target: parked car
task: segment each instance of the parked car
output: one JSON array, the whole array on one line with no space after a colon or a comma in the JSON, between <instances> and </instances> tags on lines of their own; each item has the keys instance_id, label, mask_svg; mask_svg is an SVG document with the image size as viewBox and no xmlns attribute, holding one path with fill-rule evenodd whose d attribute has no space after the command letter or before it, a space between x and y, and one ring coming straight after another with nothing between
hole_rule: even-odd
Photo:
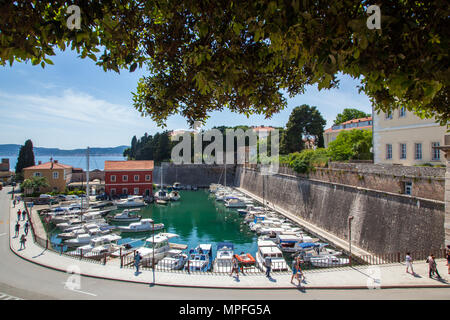
<instances>
[{"instance_id":1,"label":"parked car","mask_svg":"<svg viewBox=\"0 0 450 320\"><path fill-rule=\"evenodd\" d=\"M39 196L42 200L43 198L48 199L52 198L52 196L48 194L42 194Z\"/></svg>"},{"instance_id":2,"label":"parked car","mask_svg":"<svg viewBox=\"0 0 450 320\"><path fill-rule=\"evenodd\" d=\"M67 195L66 198L66 200L79 200L79 197L76 195Z\"/></svg>"},{"instance_id":3,"label":"parked car","mask_svg":"<svg viewBox=\"0 0 450 320\"><path fill-rule=\"evenodd\" d=\"M96 196L96 200L101 201L103 200L107 200L107 196L104 192L104 194L98 195Z\"/></svg>"},{"instance_id":4,"label":"parked car","mask_svg":"<svg viewBox=\"0 0 450 320\"><path fill-rule=\"evenodd\" d=\"M62 194L60 194L56 197L59 199L64 201L67 200L67 196Z\"/></svg>"}]
</instances>

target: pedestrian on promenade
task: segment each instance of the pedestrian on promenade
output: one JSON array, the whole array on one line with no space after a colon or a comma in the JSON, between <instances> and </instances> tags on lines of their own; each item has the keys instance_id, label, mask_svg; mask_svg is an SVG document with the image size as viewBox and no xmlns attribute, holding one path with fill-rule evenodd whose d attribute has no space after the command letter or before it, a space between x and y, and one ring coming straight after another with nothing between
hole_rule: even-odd
<instances>
[{"instance_id":1,"label":"pedestrian on promenade","mask_svg":"<svg viewBox=\"0 0 450 320\"><path fill-rule=\"evenodd\" d=\"M264 263L266 268L266 277L269 277L270 279L270 273L272 265L272 261L270 257L268 255L265 259Z\"/></svg>"},{"instance_id":2,"label":"pedestrian on promenade","mask_svg":"<svg viewBox=\"0 0 450 320\"><path fill-rule=\"evenodd\" d=\"M239 280L239 264L236 258L234 256L232 259L232 269L230 275L231 277L234 271L235 272L236 272L237 279Z\"/></svg>"},{"instance_id":3,"label":"pedestrian on promenade","mask_svg":"<svg viewBox=\"0 0 450 320\"><path fill-rule=\"evenodd\" d=\"M21 245L19 250L25 249L25 246L26 238L25 234L22 234L20 241L20 245Z\"/></svg>"},{"instance_id":4,"label":"pedestrian on promenade","mask_svg":"<svg viewBox=\"0 0 450 320\"><path fill-rule=\"evenodd\" d=\"M17 213L18 219L16 220L20 221L21 215L21 210L19 209Z\"/></svg>"},{"instance_id":5,"label":"pedestrian on promenade","mask_svg":"<svg viewBox=\"0 0 450 320\"><path fill-rule=\"evenodd\" d=\"M297 257L293 260L292 265L292 270L291 283L294 284L293 279L296 278L299 282L300 283L298 276L299 260L299 258Z\"/></svg>"},{"instance_id":6,"label":"pedestrian on promenade","mask_svg":"<svg viewBox=\"0 0 450 320\"><path fill-rule=\"evenodd\" d=\"M23 210L22 213L22 220L25 220L26 216L26 210Z\"/></svg>"},{"instance_id":7,"label":"pedestrian on promenade","mask_svg":"<svg viewBox=\"0 0 450 320\"><path fill-rule=\"evenodd\" d=\"M29 223L27 220L24 226L24 231L25 235L27 235L29 230L28 231L29 227Z\"/></svg>"},{"instance_id":8,"label":"pedestrian on promenade","mask_svg":"<svg viewBox=\"0 0 450 320\"><path fill-rule=\"evenodd\" d=\"M434 255L432 254L430 254L426 261L429 265L429 278L431 278L436 274L439 280L441 277L438 272L437 268L437 264L436 264Z\"/></svg>"},{"instance_id":9,"label":"pedestrian on promenade","mask_svg":"<svg viewBox=\"0 0 450 320\"><path fill-rule=\"evenodd\" d=\"M450 274L450 245L447 246L447 251L446 255L448 270L448 274Z\"/></svg>"},{"instance_id":10,"label":"pedestrian on promenade","mask_svg":"<svg viewBox=\"0 0 450 320\"><path fill-rule=\"evenodd\" d=\"M412 262L413 261L410 255L410 252L408 252L407 251L405 260L406 268L406 273L409 273L409 268L411 268L411 274L415 274L413 269Z\"/></svg>"},{"instance_id":11,"label":"pedestrian on promenade","mask_svg":"<svg viewBox=\"0 0 450 320\"><path fill-rule=\"evenodd\" d=\"M16 202L15 198L13 201L13 206L15 209Z\"/></svg>"},{"instance_id":12,"label":"pedestrian on promenade","mask_svg":"<svg viewBox=\"0 0 450 320\"><path fill-rule=\"evenodd\" d=\"M142 259L142 257L139 252L136 252L135 259L136 275L140 274L139 273L139 269L140 263Z\"/></svg>"},{"instance_id":13,"label":"pedestrian on promenade","mask_svg":"<svg viewBox=\"0 0 450 320\"><path fill-rule=\"evenodd\" d=\"M20 229L20 225L18 221L15 226L15 237L18 237Z\"/></svg>"}]
</instances>

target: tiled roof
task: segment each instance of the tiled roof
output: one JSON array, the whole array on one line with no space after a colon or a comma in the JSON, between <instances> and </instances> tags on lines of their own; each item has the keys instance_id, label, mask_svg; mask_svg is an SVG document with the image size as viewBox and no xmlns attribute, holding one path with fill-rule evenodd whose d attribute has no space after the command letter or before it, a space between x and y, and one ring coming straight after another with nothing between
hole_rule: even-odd
<instances>
[{"instance_id":1,"label":"tiled roof","mask_svg":"<svg viewBox=\"0 0 450 320\"><path fill-rule=\"evenodd\" d=\"M325 130L324 132L339 131L344 130L361 129L365 129L372 128L372 125L360 127L353 127L337 129L333 129L334 124L332 127ZM348 124L355 123L363 122L368 121L372 121L372 117L366 117L364 118L360 118L347 121L340 124L339 125L339 126L343 126Z\"/></svg>"},{"instance_id":2,"label":"tiled roof","mask_svg":"<svg viewBox=\"0 0 450 320\"><path fill-rule=\"evenodd\" d=\"M117 161L107 161L109 160L105 161L104 170L107 171L114 171L135 170L153 170L154 166L154 161L150 160L139 160Z\"/></svg>"},{"instance_id":3,"label":"tiled roof","mask_svg":"<svg viewBox=\"0 0 450 320\"><path fill-rule=\"evenodd\" d=\"M51 169L52 167L52 162L50 161L45 163L44 163L33 166L27 167L23 169L26 170L33 170L37 169L41 170L46 169ZM72 166L63 164L58 162L53 162L53 169L67 169L72 168Z\"/></svg>"}]
</instances>

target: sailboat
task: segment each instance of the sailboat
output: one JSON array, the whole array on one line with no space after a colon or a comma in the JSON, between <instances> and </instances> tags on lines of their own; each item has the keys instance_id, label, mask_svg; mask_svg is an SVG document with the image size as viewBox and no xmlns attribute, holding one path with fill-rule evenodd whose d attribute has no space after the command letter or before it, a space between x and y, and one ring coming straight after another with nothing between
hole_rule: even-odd
<instances>
[{"instance_id":1,"label":"sailboat","mask_svg":"<svg viewBox=\"0 0 450 320\"><path fill-rule=\"evenodd\" d=\"M161 181L160 190L155 193L155 195L156 203L161 204L167 204L167 200L168 202L170 200L170 196L169 193L164 190L163 182L163 178L162 163L160 168L161 174Z\"/></svg>"}]
</instances>

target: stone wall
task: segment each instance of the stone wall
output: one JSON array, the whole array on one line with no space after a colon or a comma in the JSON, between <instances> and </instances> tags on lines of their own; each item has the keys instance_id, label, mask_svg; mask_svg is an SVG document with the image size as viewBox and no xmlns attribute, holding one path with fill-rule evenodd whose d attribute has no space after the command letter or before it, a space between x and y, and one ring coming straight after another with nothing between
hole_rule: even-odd
<instances>
[{"instance_id":1,"label":"stone wall","mask_svg":"<svg viewBox=\"0 0 450 320\"><path fill-rule=\"evenodd\" d=\"M307 174L297 174L292 168L285 166L280 166L279 171L281 173L303 177L312 179L370 189L398 194L405 194L405 182L412 182L412 196L420 198L444 201L445 187L445 168L423 167L413 167L389 165L384 165L345 163L330 163L328 168L316 168L311 172Z\"/></svg>"},{"instance_id":2,"label":"stone wall","mask_svg":"<svg viewBox=\"0 0 450 320\"><path fill-rule=\"evenodd\" d=\"M169 184L171 185L175 182L179 182L183 185L191 185L201 187L207 187L212 183L219 183L224 184L225 171L224 165L214 165L198 164L200 165L191 164L189 165L175 165L163 166L163 185ZM227 165L227 185L231 186L234 184L236 165ZM161 171L159 166L155 166L153 176L153 183L157 184L161 184Z\"/></svg>"},{"instance_id":3,"label":"stone wall","mask_svg":"<svg viewBox=\"0 0 450 320\"><path fill-rule=\"evenodd\" d=\"M441 248L444 242L444 203L439 201L419 199L414 197L359 188L330 182L314 180L280 173L265 178L265 199L290 212L343 239L347 239L348 229L348 217L353 215L352 228L352 243L367 251L377 254L399 252L425 250L435 250ZM262 197L262 176L255 170L238 167L236 171L236 185Z\"/></svg>"},{"instance_id":4,"label":"stone wall","mask_svg":"<svg viewBox=\"0 0 450 320\"><path fill-rule=\"evenodd\" d=\"M105 180L105 175L104 171L98 170L92 170L94 171L89 171L89 180L92 181L96 179L103 181ZM71 182L85 182L86 180L86 172L84 171L82 172L73 172L72 175L70 183Z\"/></svg>"}]
</instances>

